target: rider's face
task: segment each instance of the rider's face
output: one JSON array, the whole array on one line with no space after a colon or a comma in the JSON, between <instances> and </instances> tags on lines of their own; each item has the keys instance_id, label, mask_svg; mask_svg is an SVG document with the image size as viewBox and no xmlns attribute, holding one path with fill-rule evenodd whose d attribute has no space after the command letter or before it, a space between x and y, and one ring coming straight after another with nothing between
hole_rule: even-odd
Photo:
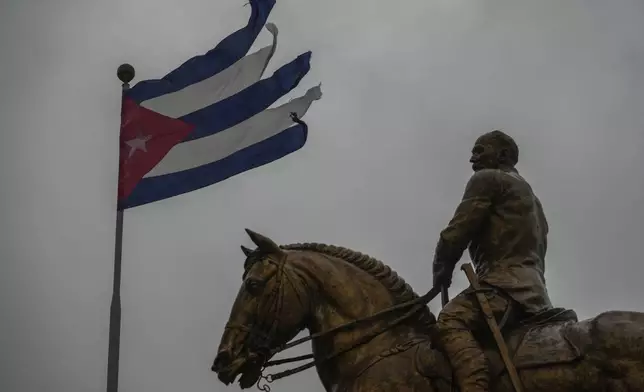
<instances>
[{"instance_id":1,"label":"rider's face","mask_svg":"<svg viewBox=\"0 0 644 392\"><path fill-rule=\"evenodd\" d=\"M494 146L485 140L479 139L475 144L472 150L472 154L470 160L472 164L472 168L475 172L484 169L493 169L498 167L498 155L496 150Z\"/></svg>"}]
</instances>

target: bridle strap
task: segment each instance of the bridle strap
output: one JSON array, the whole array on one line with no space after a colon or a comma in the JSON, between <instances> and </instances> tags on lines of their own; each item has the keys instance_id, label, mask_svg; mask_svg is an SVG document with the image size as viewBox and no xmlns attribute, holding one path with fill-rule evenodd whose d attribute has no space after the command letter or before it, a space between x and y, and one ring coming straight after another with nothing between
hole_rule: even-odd
<instances>
[{"instance_id":1,"label":"bridle strap","mask_svg":"<svg viewBox=\"0 0 644 392\"><path fill-rule=\"evenodd\" d=\"M427 294L412 300L385 309L372 315L345 323L325 331L316 333L299 339L277 348L271 351L271 356L306 342L344 330L349 329L353 327L366 322L375 320L387 314L419 304L424 306L436 297L440 293L441 287L436 288L432 288Z\"/></svg>"},{"instance_id":2,"label":"bridle strap","mask_svg":"<svg viewBox=\"0 0 644 392\"><path fill-rule=\"evenodd\" d=\"M265 332L258 328L258 325L254 325L249 332L249 338L252 339L258 336L261 340L262 345L267 347L259 347L270 355L270 350L267 346L272 339L275 332L276 334L279 317L282 311L283 299L283 280L286 273L285 270L285 263L286 255L280 259L279 261L270 261L277 266L276 279L277 281L275 286L269 297L273 300L268 304L266 304L269 312L275 307L274 312L279 316L276 318L272 318L268 332ZM262 304L258 302L258 307L257 312L258 316L264 316L263 312L260 312L260 308ZM261 317L262 320L265 317Z\"/></svg>"},{"instance_id":3,"label":"bridle strap","mask_svg":"<svg viewBox=\"0 0 644 392\"><path fill-rule=\"evenodd\" d=\"M322 332L316 333L297 340L271 351L270 357L287 349L317 338L348 329L368 321L372 321L384 315L410 307L414 307L401 316L395 319L384 327L361 338L357 341L345 348L339 351L331 353L323 358L309 362L303 365L274 374L270 374L266 376L261 376L260 380L265 379L268 383L300 372L325 362L354 349L361 345L366 344L374 338L408 319L424 307L428 303L436 297L441 291L441 287L434 287L429 292L422 296L413 300L393 306L369 316L352 321ZM313 358L314 354L309 354L300 356L270 361L265 364L264 368Z\"/></svg>"},{"instance_id":4,"label":"bridle strap","mask_svg":"<svg viewBox=\"0 0 644 392\"><path fill-rule=\"evenodd\" d=\"M422 307L418 307L409 311L386 326L374 332L362 337L352 344L338 351L332 353L320 359L311 361L301 366L274 374L270 374L264 377L269 383L275 380L283 378L300 372L308 369L314 366L319 365L360 346L367 343L379 335L394 327L407 319L418 311L422 309ZM277 361L269 361L264 367L264 368L277 365ZM299 359L301 360L311 358L314 356L310 354L307 356L300 356L305 358ZM289 362L294 362L296 358L289 358Z\"/></svg>"}]
</instances>

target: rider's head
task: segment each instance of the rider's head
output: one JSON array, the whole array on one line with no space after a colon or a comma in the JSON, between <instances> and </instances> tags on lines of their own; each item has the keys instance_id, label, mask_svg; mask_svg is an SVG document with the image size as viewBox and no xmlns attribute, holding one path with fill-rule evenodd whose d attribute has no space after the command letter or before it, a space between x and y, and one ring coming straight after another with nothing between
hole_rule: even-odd
<instances>
[{"instance_id":1,"label":"rider's head","mask_svg":"<svg viewBox=\"0 0 644 392\"><path fill-rule=\"evenodd\" d=\"M516 143L510 136L498 130L494 130L479 137L476 142L472 150L472 156L470 160L473 170L476 171L484 169L512 168L517 164L519 151Z\"/></svg>"}]
</instances>

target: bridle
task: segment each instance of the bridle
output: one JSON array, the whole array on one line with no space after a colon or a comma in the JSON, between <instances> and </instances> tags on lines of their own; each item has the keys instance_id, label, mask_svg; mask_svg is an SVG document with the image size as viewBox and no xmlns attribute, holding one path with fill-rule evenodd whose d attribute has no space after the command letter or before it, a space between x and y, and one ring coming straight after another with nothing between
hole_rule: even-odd
<instances>
[{"instance_id":1,"label":"bridle","mask_svg":"<svg viewBox=\"0 0 644 392\"><path fill-rule=\"evenodd\" d=\"M256 321L251 328L245 325L227 324L225 329L239 329L248 333L247 342L260 355L264 358L270 358L279 353L312 340L334 334L338 332L348 330L357 326L397 311L409 308L405 313L389 322L384 326L364 336L341 350L333 352L321 358L314 359L314 353L287 358L268 361L262 366L260 378L257 383L257 388L265 392L270 392L269 384L276 380L290 376L326 362L336 357L367 343L379 335L400 324L422 310L424 306L441 293L441 286L434 287L424 295L404 303L395 305L369 316L351 321L321 332L315 333L270 350L269 344L273 339L277 331L279 318L282 310L284 289L284 278L291 279L285 268L286 255L284 255L277 261L270 259L267 260L277 266L277 270L275 274L276 283L265 300L272 299L269 307L261 306L266 303L259 300L257 304ZM300 366L273 374L264 375L264 370L269 367L306 360L311 358L312 360ZM263 325L266 313L273 316L267 333L259 327ZM260 312L262 308L267 309L267 312ZM272 308L276 309L272 312Z\"/></svg>"},{"instance_id":2,"label":"bridle","mask_svg":"<svg viewBox=\"0 0 644 392\"><path fill-rule=\"evenodd\" d=\"M286 274L285 267L285 262L286 256L284 256L277 261L270 258L266 259L268 262L277 266L277 270L274 276L276 282L269 294L264 293L257 302L255 314L255 319L251 327L241 324L234 324L229 322L224 329L235 329L247 332L246 343L249 347L253 347L254 351L266 358L273 355L269 346L277 331L279 319L282 310L284 289L283 280ZM267 315L272 313L278 317L269 317L271 321L267 327L268 331L266 332L264 327L268 318ZM247 267L248 272L251 266ZM273 280L273 277L268 278ZM256 261L254 264L260 261Z\"/></svg>"}]
</instances>

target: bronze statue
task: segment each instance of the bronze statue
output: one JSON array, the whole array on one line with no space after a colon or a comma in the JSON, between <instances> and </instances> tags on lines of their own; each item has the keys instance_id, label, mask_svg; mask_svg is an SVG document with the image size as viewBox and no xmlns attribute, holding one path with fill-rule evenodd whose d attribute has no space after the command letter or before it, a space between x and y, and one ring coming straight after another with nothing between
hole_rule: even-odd
<instances>
[{"instance_id":1,"label":"bronze statue","mask_svg":"<svg viewBox=\"0 0 644 392\"><path fill-rule=\"evenodd\" d=\"M434 289L424 297L418 297L404 280L382 262L363 254L344 248L320 244L300 244L279 246L263 235L248 231L257 249L242 248L245 254L243 284L234 303L212 367L222 382L228 385L241 375L239 385L245 389L257 384L263 390L269 390L266 383L314 366L326 391L348 392L387 391L449 392L453 390L452 369L440 346L436 345L438 333L434 316L425 304L441 291ZM569 392L644 391L644 313L620 311L605 312L594 318L578 322L573 311L554 308L522 321L504 323L503 332L525 392ZM496 345L485 330L474 331L488 359L491 391L513 391L512 387L500 359ZM289 359L272 359L276 354L306 341L312 341L313 354ZM266 367L311 358L308 364L273 375L265 375ZM288 343L303 329L308 329L310 336Z\"/></svg>"},{"instance_id":2,"label":"bronze statue","mask_svg":"<svg viewBox=\"0 0 644 392\"><path fill-rule=\"evenodd\" d=\"M349 249L320 244L300 244L279 246L266 237L248 230L248 234L257 246L255 250L242 247L245 256L243 284L234 305L212 368L227 385L239 375L242 389L256 384L265 391L269 389L266 383L315 366L326 391L373 391L452 391L457 385L461 392L510 391L525 392L612 391L644 391L644 312L607 312L579 323L574 311L553 307L547 293L544 276L548 226L540 201L515 168L519 152L516 143L505 133L494 131L480 137L475 143L470 160L474 173L466 187L464 196L447 228L441 232L434 258L434 288L423 297L418 297L404 280L380 261ZM471 286L445 305L437 321L426 305L437 294L449 287L455 267L467 247L477 271L465 267ZM272 360L277 353L311 340L313 354L302 357ZM266 367L313 358L308 364L273 375L263 376ZM302 329L309 329L309 337L290 342Z\"/></svg>"},{"instance_id":3,"label":"bronze statue","mask_svg":"<svg viewBox=\"0 0 644 392\"><path fill-rule=\"evenodd\" d=\"M467 246L492 312L499 318L522 320L553 308L547 292L544 275L548 225L539 200L526 180L520 176L515 167L518 161L519 150L514 140L503 132L493 131L478 138L472 150L471 162L474 173L466 187L463 198L448 226L441 232L434 258L434 285L448 287L451 282L452 272ZM454 369L457 382L462 392L488 392L488 371L485 355L471 332L487 328L475 295L471 289L467 289L454 298L440 313L437 325L441 343L447 354Z\"/></svg>"}]
</instances>

